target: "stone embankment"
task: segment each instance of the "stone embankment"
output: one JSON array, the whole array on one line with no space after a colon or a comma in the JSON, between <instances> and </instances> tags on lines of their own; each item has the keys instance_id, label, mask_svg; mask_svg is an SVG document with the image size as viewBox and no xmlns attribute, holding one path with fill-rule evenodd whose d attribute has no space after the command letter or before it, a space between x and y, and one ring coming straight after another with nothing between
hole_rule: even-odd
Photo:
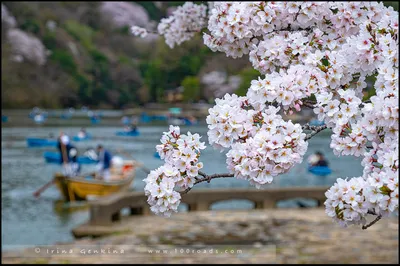
<instances>
[{"instance_id":1,"label":"stone embankment","mask_svg":"<svg viewBox=\"0 0 400 266\"><path fill-rule=\"evenodd\" d=\"M2 252L2 263L63 263L67 264L80 263L90 264L109 263L244 263L370 263L398 263L398 217L383 219L365 231L358 226L353 226L345 229L341 228L326 216L322 208L315 209L280 209L194 212L190 213L178 213L169 218L150 216L140 216L130 217L123 220L125 230L105 237L90 239L81 239L68 243L42 247L39 254L34 253L35 248L14 251ZM69 254L62 254L65 250Z\"/></svg>"}]
</instances>

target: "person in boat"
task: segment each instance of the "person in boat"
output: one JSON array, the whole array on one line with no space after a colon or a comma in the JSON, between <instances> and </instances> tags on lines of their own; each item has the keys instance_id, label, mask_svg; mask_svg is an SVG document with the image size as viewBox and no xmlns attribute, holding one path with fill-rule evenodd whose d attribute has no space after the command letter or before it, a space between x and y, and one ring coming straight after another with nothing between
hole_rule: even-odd
<instances>
[{"instance_id":1,"label":"person in boat","mask_svg":"<svg viewBox=\"0 0 400 266\"><path fill-rule=\"evenodd\" d=\"M97 148L98 156L99 160L98 169L98 176L102 179L106 181L110 181L111 180L110 169L111 166L112 154L101 145L98 145Z\"/></svg>"},{"instance_id":2,"label":"person in boat","mask_svg":"<svg viewBox=\"0 0 400 266\"><path fill-rule=\"evenodd\" d=\"M319 151L310 157L308 161L309 161L310 167L314 167L319 166L328 167L329 165L329 164L322 152L319 152Z\"/></svg>"},{"instance_id":3,"label":"person in boat","mask_svg":"<svg viewBox=\"0 0 400 266\"><path fill-rule=\"evenodd\" d=\"M78 137L82 139L87 137L87 133L85 128L81 128L81 129L78 133Z\"/></svg>"},{"instance_id":4,"label":"person in boat","mask_svg":"<svg viewBox=\"0 0 400 266\"><path fill-rule=\"evenodd\" d=\"M130 130L128 131L135 132L137 130L138 120L139 119L135 116L132 116L131 119L131 125L129 126Z\"/></svg>"}]
</instances>

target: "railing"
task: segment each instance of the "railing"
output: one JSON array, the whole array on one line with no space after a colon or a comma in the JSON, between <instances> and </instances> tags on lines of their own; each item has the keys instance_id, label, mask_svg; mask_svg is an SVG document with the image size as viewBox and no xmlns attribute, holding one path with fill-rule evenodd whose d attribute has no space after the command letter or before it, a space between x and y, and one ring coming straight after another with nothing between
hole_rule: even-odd
<instances>
[{"instance_id":1,"label":"railing","mask_svg":"<svg viewBox=\"0 0 400 266\"><path fill-rule=\"evenodd\" d=\"M326 200L325 193L329 187L288 187L286 188L277 188L261 190L255 189L212 189L194 190L187 194L183 195L181 201L188 205L188 211L207 211L213 203L220 201L236 199L245 199L254 202L257 209L275 208L278 201L296 198L304 198L316 200L319 207ZM99 199L90 203L90 216L89 225L110 225L121 219L121 210L125 208L130 208L130 215L150 215L151 213L146 197L143 192L123 192Z\"/></svg>"}]
</instances>

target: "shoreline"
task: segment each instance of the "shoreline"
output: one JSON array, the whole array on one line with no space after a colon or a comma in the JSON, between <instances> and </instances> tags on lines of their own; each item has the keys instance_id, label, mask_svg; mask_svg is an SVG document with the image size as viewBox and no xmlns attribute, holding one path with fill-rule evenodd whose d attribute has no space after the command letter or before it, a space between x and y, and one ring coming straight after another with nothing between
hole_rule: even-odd
<instances>
[{"instance_id":1,"label":"shoreline","mask_svg":"<svg viewBox=\"0 0 400 266\"><path fill-rule=\"evenodd\" d=\"M366 230L362 230L360 226L354 226L344 229L335 224L324 212L324 208L311 208L309 209L271 209L261 210L211 211L184 213L177 213L168 218L153 215L147 216L126 217L122 222L129 227L124 231L93 239L86 238L67 243L48 245L52 250L70 250L72 254L34 254L32 248L2 252L3 263L99 263L161 263L323 263L398 263L398 217L385 218ZM242 250L242 254L229 254L225 256L213 254L204 255L193 252L189 256L176 251L183 249L194 250ZM162 249L170 250L169 254L150 254L149 250ZM99 253L89 255L88 251L97 249ZM118 253L123 248L124 254ZM101 254L101 248L106 252ZM85 249L85 254L80 252Z\"/></svg>"}]
</instances>

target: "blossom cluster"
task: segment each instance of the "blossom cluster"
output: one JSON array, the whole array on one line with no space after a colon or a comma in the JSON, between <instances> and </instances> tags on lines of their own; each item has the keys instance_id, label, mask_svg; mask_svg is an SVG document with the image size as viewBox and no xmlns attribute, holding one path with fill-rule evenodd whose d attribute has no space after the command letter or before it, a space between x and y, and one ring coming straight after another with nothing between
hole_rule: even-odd
<instances>
[{"instance_id":1,"label":"blossom cluster","mask_svg":"<svg viewBox=\"0 0 400 266\"><path fill-rule=\"evenodd\" d=\"M263 113L263 118L267 123L263 124L253 138L249 138L243 143L238 142L233 145L231 150L227 154L227 162L228 168L237 178L247 180L258 188L273 181L273 177L286 172L293 167L294 164L301 163L309 143L305 142L306 133L302 133L300 124L294 124L290 121L287 122L278 118L280 115Z\"/></svg>"},{"instance_id":2,"label":"blossom cluster","mask_svg":"<svg viewBox=\"0 0 400 266\"><path fill-rule=\"evenodd\" d=\"M143 28L136 26L132 26L131 28L131 32L134 36L138 36L142 38L145 38L148 34L147 30L144 28Z\"/></svg>"},{"instance_id":3,"label":"blossom cluster","mask_svg":"<svg viewBox=\"0 0 400 266\"><path fill-rule=\"evenodd\" d=\"M268 183L272 182L274 176L286 172L296 163L301 163L303 156L307 149L306 134L302 133L302 129L300 124L294 124L290 121L286 122L282 118L278 113L279 109L272 106L263 106L262 110L251 105L246 97L239 97L235 95L226 94L223 99L216 99L216 106L209 109L209 114L206 120L209 129L208 134L210 144L218 148L231 148L226 155L228 170L238 178L247 180L258 188Z\"/></svg>"},{"instance_id":4,"label":"blossom cluster","mask_svg":"<svg viewBox=\"0 0 400 266\"><path fill-rule=\"evenodd\" d=\"M138 4L134 2L127 2L119 1L115 2L111 1L105 1L100 3L99 10L99 14L112 26L118 28L126 26L131 26L136 25L140 27L146 27L150 21L150 18L145 8Z\"/></svg>"},{"instance_id":5,"label":"blossom cluster","mask_svg":"<svg viewBox=\"0 0 400 266\"><path fill-rule=\"evenodd\" d=\"M181 43L190 39L206 25L207 6L201 4L199 5L195 4L191 2L186 2L185 4L177 8L170 17L161 19L161 20L158 26L158 31L160 35L164 35L167 45L173 48L175 44L180 45Z\"/></svg>"},{"instance_id":6,"label":"blossom cluster","mask_svg":"<svg viewBox=\"0 0 400 266\"><path fill-rule=\"evenodd\" d=\"M217 148L230 148L234 142L245 139L255 133L253 127L254 121L253 117L257 112L254 110L248 110L245 108L247 105L247 97L239 97L235 94L231 95L227 94L221 99L218 98L215 100L216 104L213 108L209 108L209 114L206 119L208 126L208 135L210 144Z\"/></svg>"},{"instance_id":7,"label":"blossom cluster","mask_svg":"<svg viewBox=\"0 0 400 266\"><path fill-rule=\"evenodd\" d=\"M361 224L365 225L367 214L379 215L384 217L389 215L389 213L398 213L398 204L399 200L398 191L398 172L389 171L388 173L372 174L366 179L359 177L352 178L348 180L339 178L335 184L325 193L327 199L324 204L326 208L327 215L344 227L354 224Z\"/></svg>"},{"instance_id":8,"label":"blossom cluster","mask_svg":"<svg viewBox=\"0 0 400 266\"><path fill-rule=\"evenodd\" d=\"M13 54L21 58L21 60L25 59L38 65L42 66L46 64L48 52L46 48L42 42L36 37L28 33L17 28L12 28L7 31L7 40L11 45Z\"/></svg>"},{"instance_id":9,"label":"blossom cluster","mask_svg":"<svg viewBox=\"0 0 400 266\"><path fill-rule=\"evenodd\" d=\"M203 167L203 163L199 162L200 151L205 149L204 142L200 142L200 136L189 132L185 135L180 133L180 127L170 126L169 131L164 133L161 139L161 144L156 146L157 151L161 159L164 159L165 164L157 169L152 171L144 180L146 184L145 188L145 192L152 211L157 214L161 214L166 216L170 216L172 212L176 212L180 202L180 196L179 192L175 191L175 188L185 189L190 188L194 185L195 177L199 174L199 170Z\"/></svg>"}]
</instances>

